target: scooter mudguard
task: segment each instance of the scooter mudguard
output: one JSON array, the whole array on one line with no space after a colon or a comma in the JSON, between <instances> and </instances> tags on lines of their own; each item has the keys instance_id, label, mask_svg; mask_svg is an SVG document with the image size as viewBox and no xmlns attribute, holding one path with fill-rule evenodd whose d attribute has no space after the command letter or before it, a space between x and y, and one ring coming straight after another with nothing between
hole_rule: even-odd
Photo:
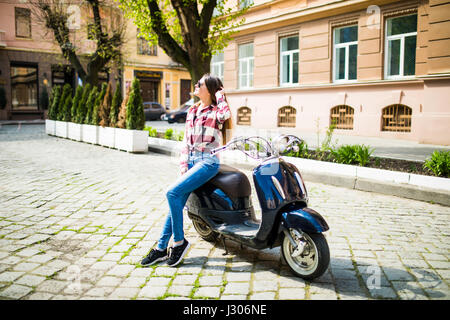
<instances>
[{"instance_id":1,"label":"scooter mudguard","mask_svg":"<svg viewBox=\"0 0 450 320\"><path fill-rule=\"evenodd\" d=\"M288 212L284 212L281 217L282 221L282 225L287 228L299 228L303 231L313 233L321 233L330 229L324 218L317 212L312 209L305 207L307 208L293 210Z\"/></svg>"}]
</instances>

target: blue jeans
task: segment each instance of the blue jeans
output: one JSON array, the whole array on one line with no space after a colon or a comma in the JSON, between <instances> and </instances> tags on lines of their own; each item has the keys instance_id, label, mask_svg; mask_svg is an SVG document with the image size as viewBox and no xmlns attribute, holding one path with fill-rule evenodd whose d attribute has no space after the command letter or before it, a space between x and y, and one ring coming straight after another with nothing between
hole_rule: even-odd
<instances>
[{"instance_id":1,"label":"blue jeans","mask_svg":"<svg viewBox=\"0 0 450 320\"><path fill-rule=\"evenodd\" d=\"M218 173L220 164L218 158L208 153L194 152L196 153L190 153L188 164L188 171L181 176L169 189L166 194L170 210L166 219L157 247L162 250L167 248L171 236L173 235L173 241L178 242L184 240L183 221L183 209L191 192L193 191L211 179Z\"/></svg>"}]
</instances>

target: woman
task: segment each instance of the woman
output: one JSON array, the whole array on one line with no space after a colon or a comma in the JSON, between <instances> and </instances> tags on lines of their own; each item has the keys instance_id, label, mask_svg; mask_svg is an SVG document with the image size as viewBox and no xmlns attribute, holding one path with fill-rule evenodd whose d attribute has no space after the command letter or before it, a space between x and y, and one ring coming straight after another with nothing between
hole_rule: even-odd
<instances>
[{"instance_id":1,"label":"woman","mask_svg":"<svg viewBox=\"0 0 450 320\"><path fill-rule=\"evenodd\" d=\"M184 146L181 153L181 160L180 164L181 176L168 190L167 195L170 210L156 248L152 249L146 257L142 260L141 265L146 266L167 260L169 266L175 266L180 263L190 247L190 243L184 238L183 223L183 209L191 192L215 176L219 169L219 161L216 155L211 155L212 150L221 145L221 140L226 143L231 127L231 113L223 89L223 84L219 78L206 74L195 85L194 95L200 98L200 101L189 109L187 114L184 141ZM171 236L173 236L173 247L169 257L167 248Z\"/></svg>"}]
</instances>

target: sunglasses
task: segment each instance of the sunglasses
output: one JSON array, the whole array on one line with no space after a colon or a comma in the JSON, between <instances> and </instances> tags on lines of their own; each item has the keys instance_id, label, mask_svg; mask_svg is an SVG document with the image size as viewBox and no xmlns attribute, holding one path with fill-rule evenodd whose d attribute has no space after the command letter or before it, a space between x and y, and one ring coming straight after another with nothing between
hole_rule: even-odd
<instances>
[{"instance_id":1,"label":"sunglasses","mask_svg":"<svg viewBox=\"0 0 450 320\"><path fill-rule=\"evenodd\" d=\"M202 83L201 80L200 80L194 85L200 88L204 83L204 80Z\"/></svg>"}]
</instances>

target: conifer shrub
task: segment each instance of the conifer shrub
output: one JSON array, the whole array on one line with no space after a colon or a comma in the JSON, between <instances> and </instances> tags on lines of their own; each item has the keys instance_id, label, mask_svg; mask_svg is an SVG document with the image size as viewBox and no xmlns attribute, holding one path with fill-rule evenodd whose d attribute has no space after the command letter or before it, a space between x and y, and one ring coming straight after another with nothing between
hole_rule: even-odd
<instances>
[{"instance_id":1,"label":"conifer shrub","mask_svg":"<svg viewBox=\"0 0 450 320\"><path fill-rule=\"evenodd\" d=\"M78 104L76 117L75 122L80 124L84 123L85 117L86 119L87 107L87 101L89 97L91 90L92 86L88 83L83 87L83 92Z\"/></svg>"},{"instance_id":2,"label":"conifer shrub","mask_svg":"<svg viewBox=\"0 0 450 320\"><path fill-rule=\"evenodd\" d=\"M122 96L122 88L120 82L118 82L116 88L112 101L111 105L110 116L110 125L111 127L115 127L117 122L121 104L123 99Z\"/></svg>"},{"instance_id":3,"label":"conifer shrub","mask_svg":"<svg viewBox=\"0 0 450 320\"><path fill-rule=\"evenodd\" d=\"M127 105L126 118L126 128L133 130L143 130L145 126L145 118L144 113L143 102L142 97L140 93L140 82L138 78L134 78L132 85L132 87Z\"/></svg>"},{"instance_id":4,"label":"conifer shrub","mask_svg":"<svg viewBox=\"0 0 450 320\"><path fill-rule=\"evenodd\" d=\"M89 96L86 103L86 115L84 120L84 124L91 124L92 120L92 114L94 107L95 101L97 97L98 93L97 87L94 86L90 92Z\"/></svg>"},{"instance_id":5,"label":"conifer shrub","mask_svg":"<svg viewBox=\"0 0 450 320\"><path fill-rule=\"evenodd\" d=\"M76 122L77 118L79 103L82 98L83 91L83 87L79 85L77 87L75 95L72 101L71 112L71 120L72 122Z\"/></svg>"},{"instance_id":6,"label":"conifer shrub","mask_svg":"<svg viewBox=\"0 0 450 320\"><path fill-rule=\"evenodd\" d=\"M51 120L57 120L58 116L58 111L59 105L61 98L61 86L57 85L58 86L54 86L52 90L52 101L48 114L48 118Z\"/></svg>"},{"instance_id":7,"label":"conifer shrub","mask_svg":"<svg viewBox=\"0 0 450 320\"><path fill-rule=\"evenodd\" d=\"M102 83L101 90L99 94L97 96L94 103L91 116L91 125L99 125L99 112L100 106L106 93L107 84L106 83Z\"/></svg>"},{"instance_id":8,"label":"conifer shrub","mask_svg":"<svg viewBox=\"0 0 450 320\"><path fill-rule=\"evenodd\" d=\"M103 99L101 102L99 110L99 125L103 127L105 127L109 126L110 122L110 113L112 101L112 86L110 82L107 85L106 91Z\"/></svg>"},{"instance_id":9,"label":"conifer shrub","mask_svg":"<svg viewBox=\"0 0 450 320\"><path fill-rule=\"evenodd\" d=\"M125 129L126 127L126 123L127 107L131 91L131 87L132 86L128 87L126 92L125 97L122 102L120 107L119 112L118 119L116 125L117 128L121 128Z\"/></svg>"},{"instance_id":10,"label":"conifer shrub","mask_svg":"<svg viewBox=\"0 0 450 320\"><path fill-rule=\"evenodd\" d=\"M70 85L69 84L65 84L63 88L61 99L58 109L58 120L61 121L70 121L71 113L71 105L67 105L66 102L67 101L69 96L72 97L72 89Z\"/></svg>"}]
</instances>

